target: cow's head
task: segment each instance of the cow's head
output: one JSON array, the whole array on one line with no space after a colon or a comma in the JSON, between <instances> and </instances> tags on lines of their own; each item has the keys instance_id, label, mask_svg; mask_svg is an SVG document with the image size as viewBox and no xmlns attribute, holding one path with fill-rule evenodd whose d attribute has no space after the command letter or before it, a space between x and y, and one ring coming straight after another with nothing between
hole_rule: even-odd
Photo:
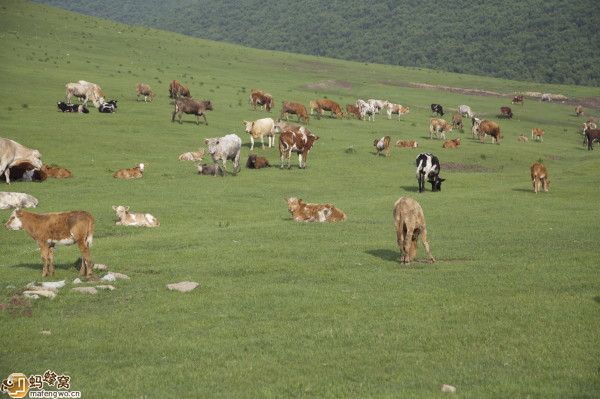
<instances>
[{"instance_id":1,"label":"cow's head","mask_svg":"<svg viewBox=\"0 0 600 399\"><path fill-rule=\"evenodd\" d=\"M248 133L250 133L254 125L254 121L245 121L246 120L242 121L242 123L245 127L245 131Z\"/></svg>"},{"instance_id":2,"label":"cow's head","mask_svg":"<svg viewBox=\"0 0 600 399\"><path fill-rule=\"evenodd\" d=\"M206 110L208 110L212 111L213 109L213 107L211 101L204 101L203 103Z\"/></svg>"},{"instance_id":3,"label":"cow's head","mask_svg":"<svg viewBox=\"0 0 600 399\"><path fill-rule=\"evenodd\" d=\"M205 140L205 144L207 145L209 154L213 155L217 150L217 147L219 143L219 139L217 138L208 138L206 139Z\"/></svg>"},{"instance_id":4,"label":"cow's head","mask_svg":"<svg viewBox=\"0 0 600 399\"><path fill-rule=\"evenodd\" d=\"M138 168L141 169L139 170L143 172L144 171L144 167L145 167L144 163L140 163L139 165L138 163Z\"/></svg>"},{"instance_id":5,"label":"cow's head","mask_svg":"<svg viewBox=\"0 0 600 399\"><path fill-rule=\"evenodd\" d=\"M116 215L120 218L125 215L129 211L130 207L128 206L121 206L123 205L115 206L113 204L112 208L116 213Z\"/></svg>"},{"instance_id":6,"label":"cow's head","mask_svg":"<svg viewBox=\"0 0 600 399\"><path fill-rule=\"evenodd\" d=\"M22 229L22 222L20 218L22 214L20 209L15 209L12 213L5 225L6 228L10 230L18 230Z\"/></svg>"},{"instance_id":7,"label":"cow's head","mask_svg":"<svg viewBox=\"0 0 600 399\"><path fill-rule=\"evenodd\" d=\"M292 213L298 209L299 209L300 205L302 202L302 200L295 197L292 197L285 199L288 205L288 209L290 213Z\"/></svg>"},{"instance_id":8,"label":"cow's head","mask_svg":"<svg viewBox=\"0 0 600 399\"><path fill-rule=\"evenodd\" d=\"M434 175L429 177L428 181L431 183L433 192L440 191L441 191L441 183L447 179L440 178L438 175Z\"/></svg>"}]
</instances>

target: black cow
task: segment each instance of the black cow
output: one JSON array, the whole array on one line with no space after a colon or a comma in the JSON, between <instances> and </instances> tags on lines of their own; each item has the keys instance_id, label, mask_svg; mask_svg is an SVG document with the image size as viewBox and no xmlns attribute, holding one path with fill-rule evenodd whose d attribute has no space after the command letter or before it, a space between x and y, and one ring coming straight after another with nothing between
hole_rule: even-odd
<instances>
[{"instance_id":1,"label":"black cow","mask_svg":"<svg viewBox=\"0 0 600 399\"><path fill-rule=\"evenodd\" d=\"M57 106L60 111L65 112L70 112L89 113L89 111L84 105L70 104L60 101L61 102L57 102Z\"/></svg>"},{"instance_id":2,"label":"black cow","mask_svg":"<svg viewBox=\"0 0 600 399\"><path fill-rule=\"evenodd\" d=\"M416 159L416 175L419 187L419 192L423 192L425 189L425 177L431 183L433 192L437 191L441 191L441 183L446 180L439 177L440 167L439 159L435 156L429 153L420 153Z\"/></svg>"},{"instance_id":3,"label":"black cow","mask_svg":"<svg viewBox=\"0 0 600 399\"><path fill-rule=\"evenodd\" d=\"M438 104L431 104L431 108L432 112L440 116L443 116L444 114L443 108L442 105Z\"/></svg>"}]
</instances>

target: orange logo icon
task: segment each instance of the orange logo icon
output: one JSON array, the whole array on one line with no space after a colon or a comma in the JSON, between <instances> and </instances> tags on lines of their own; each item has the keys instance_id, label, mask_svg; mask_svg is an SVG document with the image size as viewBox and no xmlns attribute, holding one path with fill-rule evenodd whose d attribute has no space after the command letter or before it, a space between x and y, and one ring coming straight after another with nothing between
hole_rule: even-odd
<instances>
[{"instance_id":1,"label":"orange logo icon","mask_svg":"<svg viewBox=\"0 0 600 399\"><path fill-rule=\"evenodd\" d=\"M7 379L3 380L1 385L2 391L7 393L12 398L24 398L27 394L29 390L29 382L27 376L21 373L12 373Z\"/></svg>"}]
</instances>

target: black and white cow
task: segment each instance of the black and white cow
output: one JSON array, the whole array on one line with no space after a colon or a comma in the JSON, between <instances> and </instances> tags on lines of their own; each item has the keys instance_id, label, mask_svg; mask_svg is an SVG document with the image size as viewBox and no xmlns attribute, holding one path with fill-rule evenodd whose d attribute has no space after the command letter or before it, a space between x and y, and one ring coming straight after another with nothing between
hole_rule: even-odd
<instances>
[{"instance_id":1,"label":"black and white cow","mask_svg":"<svg viewBox=\"0 0 600 399\"><path fill-rule=\"evenodd\" d=\"M420 153L416 159L416 175L419 187L419 192L423 192L425 189L425 179L431 183L433 192L437 191L441 191L441 183L446 180L439 177L440 167L439 159L435 156L429 153Z\"/></svg>"},{"instance_id":2,"label":"black and white cow","mask_svg":"<svg viewBox=\"0 0 600 399\"><path fill-rule=\"evenodd\" d=\"M444 114L443 108L442 105L438 104L431 104L431 108L432 112L440 116L443 116Z\"/></svg>"},{"instance_id":3,"label":"black and white cow","mask_svg":"<svg viewBox=\"0 0 600 399\"><path fill-rule=\"evenodd\" d=\"M89 111L84 105L70 104L61 101L56 103L59 110L63 112L80 113L89 113Z\"/></svg>"},{"instance_id":4,"label":"black and white cow","mask_svg":"<svg viewBox=\"0 0 600 399\"><path fill-rule=\"evenodd\" d=\"M98 108L99 112L104 113L112 113L116 111L117 107L117 100L110 100L110 101L102 103Z\"/></svg>"}]
</instances>

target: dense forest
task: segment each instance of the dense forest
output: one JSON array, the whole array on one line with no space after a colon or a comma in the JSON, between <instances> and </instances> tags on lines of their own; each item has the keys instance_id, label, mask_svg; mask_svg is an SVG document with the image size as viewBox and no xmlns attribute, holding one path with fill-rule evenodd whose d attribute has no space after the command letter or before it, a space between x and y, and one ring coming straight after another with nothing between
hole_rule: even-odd
<instances>
[{"instance_id":1,"label":"dense forest","mask_svg":"<svg viewBox=\"0 0 600 399\"><path fill-rule=\"evenodd\" d=\"M450 0L443 2L432 0L330 0L326 2L315 0L294 1L222 0L217 2L205 0L104 0L99 2L91 0L37 0L41 2L82 13L106 18L126 23L163 29L203 38L236 43L255 48L271 49L359 61L428 68L528 81L600 86L600 13L597 0L528 0L484 1Z\"/></svg>"}]
</instances>

